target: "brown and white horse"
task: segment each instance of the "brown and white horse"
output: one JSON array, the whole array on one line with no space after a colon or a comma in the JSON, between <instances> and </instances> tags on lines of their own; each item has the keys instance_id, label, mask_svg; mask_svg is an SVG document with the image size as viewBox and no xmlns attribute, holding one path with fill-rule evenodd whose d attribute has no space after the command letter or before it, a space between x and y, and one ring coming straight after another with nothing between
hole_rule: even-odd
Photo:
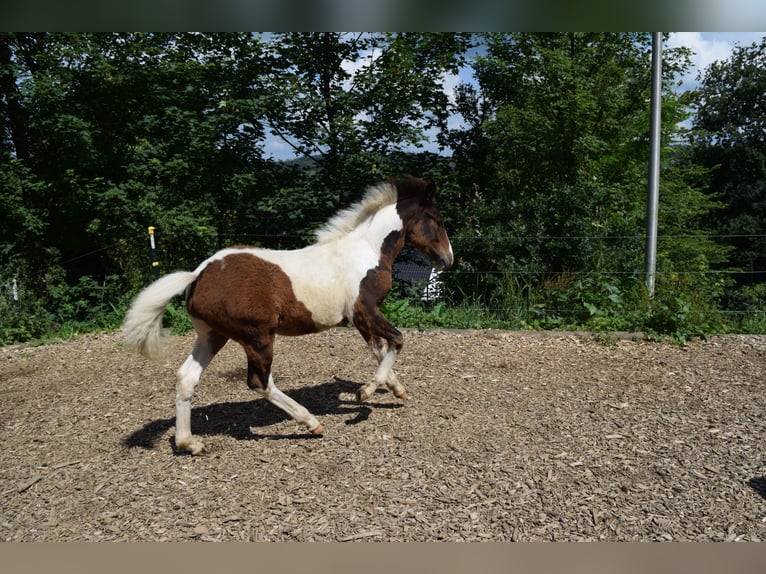
<instances>
[{"instance_id":1,"label":"brown and white horse","mask_svg":"<svg viewBox=\"0 0 766 574\"><path fill-rule=\"evenodd\" d=\"M356 393L360 403L370 397L383 383L399 398L406 399L408 394L392 369L403 342L402 334L378 310L392 285L392 264L407 241L444 269L453 263L453 254L442 216L434 201L435 184L411 177L370 187L360 202L338 214L316 233L316 242L302 249L281 251L249 247L234 247L219 251L191 272L177 272L164 276L147 287L136 298L126 316L124 327L126 343L152 359L161 356L162 315L171 297L186 290L186 307L198 337L192 351L177 373L175 447L195 455L204 453L204 444L190 432L191 400L204 369L230 338L243 346L248 362L247 384L314 434L322 434L324 428L310 412L275 386L271 371L275 335L303 335L352 322L366 341L379 364L374 379Z\"/></svg>"}]
</instances>

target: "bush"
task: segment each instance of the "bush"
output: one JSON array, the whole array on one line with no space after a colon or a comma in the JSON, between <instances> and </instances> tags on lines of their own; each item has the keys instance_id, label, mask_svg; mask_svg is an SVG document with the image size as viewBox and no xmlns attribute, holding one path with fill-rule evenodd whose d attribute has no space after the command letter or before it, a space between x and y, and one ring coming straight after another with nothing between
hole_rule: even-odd
<instances>
[{"instance_id":1,"label":"bush","mask_svg":"<svg viewBox=\"0 0 766 574\"><path fill-rule=\"evenodd\" d=\"M42 289L27 288L29 278L17 279L19 297L17 302L7 292L0 300L0 344L8 344L36 339L48 339L52 337L70 337L78 333L100 330L112 330L120 327L127 299L120 291L122 286L119 276L111 275L98 282L90 276L82 276L74 286L67 285L60 270L53 268L42 280Z\"/></svg>"}]
</instances>

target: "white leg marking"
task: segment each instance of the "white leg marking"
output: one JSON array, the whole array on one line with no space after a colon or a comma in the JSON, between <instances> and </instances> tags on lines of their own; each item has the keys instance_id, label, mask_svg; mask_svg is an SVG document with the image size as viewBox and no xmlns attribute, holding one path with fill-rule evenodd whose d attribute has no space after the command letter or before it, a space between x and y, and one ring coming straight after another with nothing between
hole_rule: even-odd
<instances>
[{"instance_id":1,"label":"white leg marking","mask_svg":"<svg viewBox=\"0 0 766 574\"><path fill-rule=\"evenodd\" d=\"M393 349L389 349L379 362L379 365L375 375L375 379L378 385L381 385L387 383L392 372L393 366L397 357L397 352Z\"/></svg>"},{"instance_id":2,"label":"white leg marking","mask_svg":"<svg viewBox=\"0 0 766 574\"><path fill-rule=\"evenodd\" d=\"M323 428L316 418L304 407L278 389L273 381L273 377L270 373L267 387L264 391L258 390L256 391L273 404L288 414L297 422L306 426L311 433L318 434L322 434Z\"/></svg>"},{"instance_id":3,"label":"white leg marking","mask_svg":"<svg viewBox=\"0 0 766 574\"><path fill-rule=\"evenodd\" d=\"M377 360L379 365L375 374L374 381L367 384L360 389L357 394L358 400L361 402L367 399L373 395L379 386L385 384L389 390L391 390L397 398L406 399L407 395L406 389L399 381L393 369L398 353L395 348L390 347L387 341L381 339L379 347L374 344L370 344L370 349Z\"/></svg>"},{"instance_id":4,"label":"white leg marking","mask_svg":"<svg viewBox=\"0 0 766 574\"><path fill-rule=\"evenodd\" d=\"M393 370L393 366L399 353L393 348L389 348L387 353L380 362L375 378L378 385L385 383L388 389L393 392L396 397L402 399L407 399L407 394L406 389L398 380L397 376Z\"/></svg>"},{"instance_id":5,"label":"white leg marking","mask_svg":"<svg viewBox=\"0 0 766 574\"><path fill-rule=\"evenodd\" d=\"M406 389L402 383L400 383L396 374L393 370L391 370L387 379L386 384L387 388L398 398L403 399L407 399L408 395Z\"/></svg>"},{"instance_id":6,"label":"white leg marking","mask_svg":"<svg viewBox=\"0 0 766 574\"><path fill-rule=\"evenodd\" d=\"M204 444L191 434L191 402L194 392L204 370L213 358L213 354L208 342L208 336L209 330L198 329L198 337L193 349L177 373L176 398L176 423L175 440L177 449L189 451L192 455L198 455L204 452Z\"/></svg>"}]
</instances>

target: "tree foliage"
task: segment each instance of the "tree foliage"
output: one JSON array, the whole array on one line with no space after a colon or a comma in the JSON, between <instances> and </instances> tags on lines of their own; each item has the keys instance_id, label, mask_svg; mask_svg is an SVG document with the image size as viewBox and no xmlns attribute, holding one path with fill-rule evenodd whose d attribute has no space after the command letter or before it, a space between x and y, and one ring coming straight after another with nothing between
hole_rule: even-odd
<instances>
[{"instance_id":1,"label":"tree foliage","mask_svg":"<svg viewBox=\"0 0 766 574\"><path fill-rule=\"evenodd\" d=\"M756 310L757 286L725 300L726 286L710 269L731 266L763 268L762 248L714 240L709 233L762 233L763 45L741 50L709 70L694 100L672 92L673 78L689 64L687 51L666 51L663 108L663 167L661 189L660 295L652 302L641 289L648 138L649 34L603 33L530 34L368 33L193 34L189 33L1 33L0 38L0 214L0 341L25 339L84 321L90 324L117 322L129 298L152 278L146 229L155 226L163 270L193 267L215 249L240 242L283 248L305 245L313 229L339 208L357 199L366 185L392 175L411 173L438 180L458 260L457 269L445 275L451 304L464 308L479 303L495 315L491 324L653 329L664 333L721 330L720 306L745 301ZM277 137L294 152L295 160L281 162L266 155L265 141ZM472 68L475 80L449 93L443 86L464 67ZM689 147L678 124L696 112ZM14 278L21 289L18 306L8 295Z\"/></svg>"},{"instance_id":2,"label":"tree foliage","mask_svg":"<svg viewBox=\"0 0 766 574\"><path fill-rule=\"evenodd\" d=\"M712 232L724 235L726 244L733 247L728 264L745 272L737 278L740 286L766 282L766 172L766 37L760 43L735 48L731 58L713 63L706 72L694 96L697 112L694 119L691 139L695 162L714 170L708 189L724 204L723 214L708 226Z\"/></svg>"},{"instance_id":3,"label":"tree foliage","mask_svg":"<svg viewBox=\"0 0 766 574\"><path fill-rule=\"evenodd\" d=\"M467 36L447 33L348 34L326 33L277 33L270 44L271 70L262 77L264 92L270 95L267 117L268 127L287 142L299 157L307 158L313 165L316 185L333 210L348 203L360 187L397 168L397 160L407 148L422 146L427 132L432 129L444 129L450 110L441 82L445 73L457 73L462 55L469 44Z\"/></svg>"},{"instance_id":4,"label":"tree foliage","mask_svg":"<svg viewBox=\"0 0 766 574\"><path fill-rule=\"evenodd\" d=\"M474 64L478 86L465 86L459 93L458 106L467 127L449 134L457 159L468 166L460 186L472 192L463 196L468 217L463 218L463 242L456 250L463 254L464 281L455 286L462 291L499 297L503 307L526 307L546 313L557 324L603 325L607 315L613 325L634 329L647 321L646 313L631 318L626 309L652 308L640 286L643 261L649 123L648 119L650 34L570 33L562 34L490 34L483 39L487 50ZM679 134L678 124L689 116L685 103L669 89L674 76L688 67L687 51L666 51L664 66L662 199L660 217L660 233L674 238L661 246L661 272L692 268L703 273L724 257L720 248L700 234L700 223L717 205L704 193L705 169L691 163L683 148L675 144ZM696 281L710 297L706 304L714 307L721 293ZM498 273L488 277L474 272L492 268ZM678 236L687 236L686 245Z\"/></svg>"}]
</instances>

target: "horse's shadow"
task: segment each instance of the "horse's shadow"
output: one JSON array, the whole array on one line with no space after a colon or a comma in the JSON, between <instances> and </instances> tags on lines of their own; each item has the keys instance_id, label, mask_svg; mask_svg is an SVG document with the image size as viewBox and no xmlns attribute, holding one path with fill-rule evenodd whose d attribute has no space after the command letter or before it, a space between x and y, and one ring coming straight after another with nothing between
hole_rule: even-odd
<instances>
[{"instance_id":1,"label":"horse's shadow","mask_svg":"<svg viewBox=\"0 0 766 574\"><path fill-rule=\"evenodd\" d=\"M763 498L766 499L766 476L757 476L759 477L754 477L747 481L748 486L754 490L758 494Z\"/></svg>"},{"instance_id":2,"label":"horse's shadow","mask_svg":"<svg viewBox=\"0 0 766 574\"><path fill-rule=\"evenodd\" d=\"M284 439L294 438L308 439L317 437L307 432L300 434L253 433L252 428L265 428L289 419L287 414L261 397L247 401L218 403L192 409L191 422L193 432L198 435L228 435L238 440ZM318 416L335 414L339 415L350 414L354 416L344 422L348 425L357 424L368 419L374 409L401 408L402 404L370 403L360 404L355 401L341 398L341 394L355 394L362 384L335 377L332 382L304 388L291 390L285 393L305 407L313 414ZM159 438L175 425L175 417L150 422L123 439L123 444L128 447L154 448ZM174 450L176 445L171 441Z\"/></svg>"}]
</instances>

